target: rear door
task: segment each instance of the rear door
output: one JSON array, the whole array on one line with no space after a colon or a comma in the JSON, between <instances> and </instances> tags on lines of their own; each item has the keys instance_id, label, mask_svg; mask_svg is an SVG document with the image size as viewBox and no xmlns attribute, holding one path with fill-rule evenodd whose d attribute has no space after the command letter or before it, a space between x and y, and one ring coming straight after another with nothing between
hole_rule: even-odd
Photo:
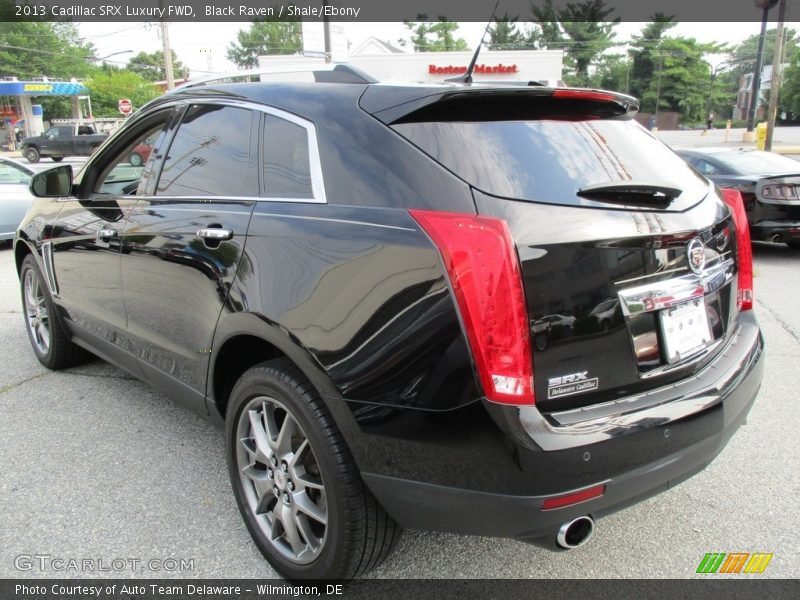
<instances>
[{"instance_id":1,"label":"rear door","mask_svg":"<svg viewBox=\"0 0 800 600\"><path fill-rule=\"evenodd\" d=\"M260 190L258 167L258 136L261 114L247 107L201 102L188 105L167 152L154 147L150 159L160 170L158 181L148 188L129 217L123 243L122 278L129 333L134 350L148 379L197 411L205 411L204 398L207 371L213 334L241 258L250 217Z\"/></svg>"},{"instance_id":2,"label":"rear door","mask_svg":"<svg viewBox=\"0 0 800 600\"><path fill-rule=\"evenodd\" d=\"M495 106L486 90L480 97L465 93L448 103L448 110L422 109L419 115L404 114L392 128L472 185L477 213L504 219L509 225L520 258L533 350L536 403L544 411L564 410L625 397L688 376L711 360L732 328L735 315L735 239L731 216L711 185L668 148L622 112L615 115L606 100L572 96L564 100L513 93L515 98L503 98L502 107ZM552 327L554 319L569 327Z\"/></svg>"}]
</instances>

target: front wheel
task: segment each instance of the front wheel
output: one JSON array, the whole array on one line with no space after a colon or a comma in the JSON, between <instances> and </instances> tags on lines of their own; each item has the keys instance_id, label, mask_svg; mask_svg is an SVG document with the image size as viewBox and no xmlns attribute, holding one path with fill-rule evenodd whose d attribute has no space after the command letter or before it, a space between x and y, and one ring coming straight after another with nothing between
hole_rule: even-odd
<instances>
[{"instance_id":1,"label":"front wheel","mask_svg":"<svg viewBox=\"0 0 800 600\"><path fill-rule=\"evenodd\" d=\"M39 162L40 158L40 154L37 148L33 147L29 147L24 150L23 153L26 159L31 163L35 163Z\"/></svg>"},{"instance_id":2,"label":"front wheel","mask_svg":"<svg viewBox=\"0 0 800 600\"><path fill-rule=\"evenodd\" d=\"M365 573L385 560L400 537L401 529L382 509L363 483L349 451L327 408L299 369L286 359L276 359L251 368L239 380L231 393L226 416L226 453L231 483L241 514L258 548L278 573L290 580L312 578L349 579Z\"/></svg>"},{"instance_id":3,"label":"front wheel","mask_svg":"<svg viewBox=\"0 0 800 600\"><path fill-rule=\"evenodd\" d=\"M133 166L137 167L141 166L144 162L142 155L136 152L132 152L129 157L129 163Z\"/></svg>"},{"instance_id":4,"label":"front wheel","mask_svg":"<svg viewBox=\"0 0 800 600\"><path fill-rule=\"evenodd\" d=\"M90 356L87 352L70 341L60 320L46 283L32 255L28 255L23 262L20 274L21 284L22 302L27 332L34 352L41 363L50 369L59 370L82 362Z\"/></svg>"}]
</instances>

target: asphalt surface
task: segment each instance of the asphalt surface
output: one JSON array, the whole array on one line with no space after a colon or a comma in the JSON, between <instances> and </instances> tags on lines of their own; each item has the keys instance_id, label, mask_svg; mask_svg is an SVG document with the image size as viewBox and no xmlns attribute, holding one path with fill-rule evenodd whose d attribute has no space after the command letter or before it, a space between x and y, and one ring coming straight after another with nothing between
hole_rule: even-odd
<instances>
[{"instance_id":1,"label":"asphalt surface","mask_svg":"<svg viewBox=\"0 0 800 600\"><path fill-rule=\"evenodd\" d=\"M239 516L225 471L222 433L152 389L100 360L62 372L49 372L35 360L24 329L12 252L3 248L0 259L0 439L0 577L79 576L78 572L58 570L53 565L22 572L15 567L15 557L38 554L56 558L91 558L96 570L116 559L194 559L194 570L146 571L125 569L91 574L114 576L273 577L274 573L255 548ZM775 556L763 576L796 578L800 572L797 507L800 494L800 446L797 441L800 346L800 253L780 245L758 244L755 249L757 311L767 340L766 371L762 391L748 421L710 468L675 489L600 521L596 535L586 546L567 553L553 553L515 541L407 531L390 561L373 573L377 577L427 578L582 577L692 577L705 552L773 552Z\"/></svg>"}]
</instances>

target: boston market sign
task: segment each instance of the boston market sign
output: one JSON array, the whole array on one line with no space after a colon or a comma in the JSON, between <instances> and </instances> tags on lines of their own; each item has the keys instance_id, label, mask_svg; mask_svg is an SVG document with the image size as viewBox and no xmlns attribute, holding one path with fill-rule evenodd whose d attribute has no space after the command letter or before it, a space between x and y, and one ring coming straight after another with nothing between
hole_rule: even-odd
<instances>
[{"instance_id":1,"label":"boston market sign","mask_svg":"<svg viewBox=\"0 0 800 600\"><path fill-rule=\"evenodd\" d=\"M519 72L517 64L506 65L501 63L496 65L476 64L474 70L474 74L513 74ZM466 73L467 66L455 66L453 65L441 66L433 64L429 64L429 69L428 73L437 75L460 74Z\"/></svg>"}]
</instances>

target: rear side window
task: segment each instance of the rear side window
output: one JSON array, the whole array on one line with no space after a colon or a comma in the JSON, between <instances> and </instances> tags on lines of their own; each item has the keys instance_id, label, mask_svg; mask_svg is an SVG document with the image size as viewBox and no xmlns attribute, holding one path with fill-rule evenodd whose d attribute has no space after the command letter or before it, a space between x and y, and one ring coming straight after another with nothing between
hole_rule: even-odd
<instances>
[{"instance_id":1,"label":"rear side window","mask_svg":"<svg viewBox=\"0 0 800 600\"><path fill-rule=\"evenodd\" d=\"M304 127L273 115L266 115L264 143L264 196L272 198L303 199L313 199L310 166L308 133Z\"/></svg>"},{"instance_id":2,"label":"rear side window","mask_svg":"<svg viewBox=\"0 0 800 600\"><path fill-rule=\"evenodd\" d=\"M189 108L178 129L164 162L157 188L157 195L174 196L257 196L259 192L257 161L253 132L257 114L249 110L235 107L208 105L196 105Z\"/></svg>"},{"instance_id":3,"label":"rear side window","mask_svg":"<svg viewBox=\"0 0 800 600\"><path fill-rule=\"evenodd\" d=\"M683 197L701 199L707 192L707 184L676 154L635 122L622 120L533 120L529 121L485 121L477 122L457 121L400 123L391 127L457 175L481 191L501 197L571 205L595 204L576 195L577 191L588 185L625 181L670 183L684 192Z\"/></svg>"}]
</instances>

